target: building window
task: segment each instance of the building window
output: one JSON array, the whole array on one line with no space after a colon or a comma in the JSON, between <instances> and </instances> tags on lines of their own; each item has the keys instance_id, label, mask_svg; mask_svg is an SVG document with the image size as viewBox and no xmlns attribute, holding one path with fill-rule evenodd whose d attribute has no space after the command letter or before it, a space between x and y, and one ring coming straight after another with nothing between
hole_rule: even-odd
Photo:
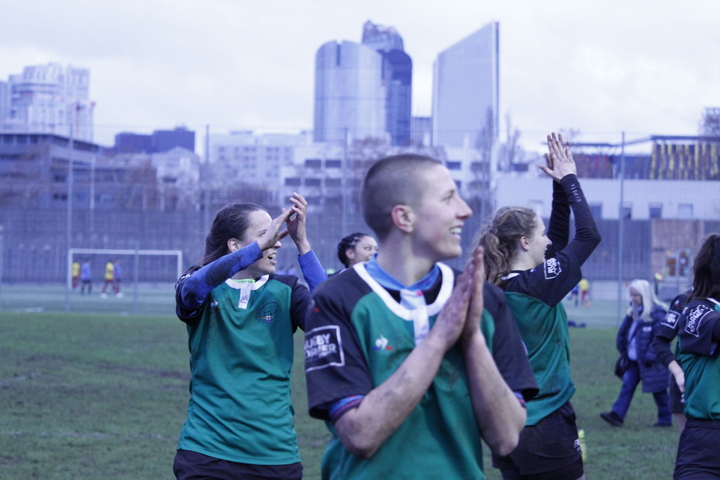
<instances>
[{"instance_id":1,"label":"building window","mask_svg":"<svg viewBox=\"0 0 720 480\"><path fill-rule=\"evenodd\" d=\"M301 184L301 179L297 177L289 177L285 179L285 186L300 186Z\"/></svg>"},{"instance_id":2,"label":"building window","mask_svg":"<svg viewBox=\"0 0 720 480\"><path fill-rule=\"evenodd\" d=\"M306 186L311 187L320 187L322 183L321 178L306 178L305 183Z\"/></svg>"},{"instance_id":3,"label":"building window","mask_svg":"<svg viewBox=\"0 0 720 480\"><path fill-rule=\"evenodd\" d=\"M602 217L602 203L596 203L594 204L589 204L592 216L596 219L601 219Z\"/></svg>"},{"instance_id":4,"label":"building window","mask_svg":"<svg viewBox=\"0 0 720 480\"><path fill-rule=\"evenodd\" d=\"M678 206L678 219L693 219L693 204L681 203Z\"/></svg>"},{"instance_id":5,"label":"building window","mask_svg":"<svg viewBox=\"0 0 720 480\"><path fill-rule=\"evenodd\" d=\"M660 203L650 203L649 206L649 219L653 219L657 218L658 219L662 218L662 204Z\"/></svg>"},{"instance_id":6,"label":"building window","mask_svg":"<svg viewBox=\"0 0 720 480\"><path fill-rule=\"evenodd\" d=\"M326 168L341 168L341 160L337 159L327 159L325 163Z\"/></svg>"},{"instance_id":7,"label":"building window","mask_svg":"<svg viewBox=\"0 0 720 480\"><path fill-rule=\"evenodd\" d=\"M446 164L446 168L449 170L461 170L461 162L459 161L447 161Z\"/></svg>"},{"instance_id":8,"label":"building window","mask_svg":"<svg viewBox=\"0 0 720 480\"><path fill-rule=\"evenodd\" d=\"M331 187L340 187L341 185L341 179L337 178L330 178L326 179L326 186Z\"/></svg>"},{"instance_id":9,"label":"building window","mask_svg":"<svg viewBox=\"0 0 720 480\"><path fill-rule=\"evenodd\" d=\"M455 183L458 190L461 190L462 186L462 182L459 180L455 180Z\"/></svg>"},{"instance_id":10,"label":"building window","mask_svg":"<svg viewBox=\"0 0 720 480\"><path fill-rule=\"evenodd\" d=\"M621 211L621 218L624 219L631 219L632 217L632 204L628 203L626 203L622 206Z\"/></svg>"},{"instance_id":11,"label":"building window","mask_svg":"<svg viewBox=\"0 0 720 480\"><path fill-rule=\"evenodd\" d=\"M305 164L306 168L321 168L322 166L322 160L320 159L306 159Z\"/></svg>"}]
</instances>

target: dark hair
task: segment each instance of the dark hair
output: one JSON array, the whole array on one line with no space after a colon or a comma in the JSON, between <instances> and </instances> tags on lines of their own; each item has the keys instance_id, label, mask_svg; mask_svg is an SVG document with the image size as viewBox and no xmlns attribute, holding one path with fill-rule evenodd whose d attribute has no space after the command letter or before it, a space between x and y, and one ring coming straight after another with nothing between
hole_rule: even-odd
<instances>
[{"instance_id":1,"label":"dark hair","mask_svg":"<svg viewBox=\"0 0 720 480\"><path fill-rule=\"evenodd\" d=\"M420 203L426 186L420 174L424 170L431 166L442 165L440 161L430 157L412 154L402 154L383 158L375 163L367 172L361 186L360 199L364 221L373 231L379 240L384 240L391 231L393 226L391 213L394 207L401 204L405 205L416 206Z\"/></svg>"},{"instance_id":2,"label":"dark hair","mask_svg":"<svg viewBox=\"0 0 720 480\"><path fill-rule=\"evenodd\" d=\"M226 245L229 239L236 238L243 241L248 228L250 227L249 214L255 211L265 211L265 209L259 205L252 203L247 203L237 202L225 206L221 210L217 212L205 241L205 250L202 265L206 265L231 252Z\"/></svg>"},{"instance_id":3,"label":"dark hair","mask_svg":"<svg viewBox=\"0 0 720 480\"><path fill-rule=\"evenodd\" d=\"M347 257L346 252L347 249L355 247L362 237L371 237L371 235L361 232L355 232L345 237L338 243L337 248L337 256L340 261L346 268L349 267L350 259Z\"/></svg>"},{"instance_id":4,"label":"dark hair","mask_svg":"<svg viewBox=\"0 0 720 480\"><path fill-rule=\"evenodd\" d=\"M484 248L484 261L486 273L486 280L496 285L503 284L503 278L510 273L510 263L514 256L520 238L524 236L528 237L532 236L537 224L536 219L537 215L533 210L522 207L501 207L489 224L485 227L475 243Z\"/></svg>"},{"instance_id":5,"label":"dark hair","mask_svg":"<svg viewBox=\"0 0 720 480\"><path fill-rule=\"evenodd\" d=\"M691 300L713 297L717 298L720 294L720 234L714 233L708 236L704 241L694 260L693 271L694 276Z\"/></svg>"}]
</instances>

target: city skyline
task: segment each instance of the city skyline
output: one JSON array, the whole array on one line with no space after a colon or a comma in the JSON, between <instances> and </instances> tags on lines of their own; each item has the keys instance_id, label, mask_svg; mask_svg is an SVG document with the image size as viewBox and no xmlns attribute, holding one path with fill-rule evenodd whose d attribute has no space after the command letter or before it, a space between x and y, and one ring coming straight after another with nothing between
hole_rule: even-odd
<instances>
[{"instance_id":1,"label":"city skyline","mask_svg":"<svg viewBox=\"0 0 720 480\"><path fill-rule=\"evenodd\" d=\"M464 2L358 2L305 1L231 2L216 0L205 2L157 0L142 3L130 0L111 9L101 4L69 1L59 5L31 0L4 5L0 24L0 79L25 67L53 62L90 69L92 77L90 96L95 102L95 140L108 146L119 131L145 132L182 125L200 132L207 123L214 129L296 130L313 128L313 53L329 39L358 41L364 21L394 26L403 35L405 51L413 58L413 116L429 116L431 107L432 64L437 54L492 20L501 23L500 68L500 130L503 135L505 115L510 112L513 126L521 130L524 147L538 148L548 130L580 129L583 141L618 141L622 130L639 137L654 134L695 134L704 108L720 105L720 68L713 63L720 48L720 34L714 25L720 6L708 0L679 8L675 2L661 1L648 5L616 1L594 4L564 1L538 2L522 1L468 4Z\"/></svg>"}]
</instances>

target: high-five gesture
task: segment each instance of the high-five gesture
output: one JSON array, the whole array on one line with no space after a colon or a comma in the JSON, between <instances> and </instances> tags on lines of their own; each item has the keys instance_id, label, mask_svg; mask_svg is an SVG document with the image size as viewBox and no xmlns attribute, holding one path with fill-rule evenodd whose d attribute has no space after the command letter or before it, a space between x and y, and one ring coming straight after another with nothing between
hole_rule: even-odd
<instances>
[{"instance_id":1,"label":"high-five gesture","mask_svg":"<svg viewBox=\"0 0 720 480\"><path fill-rule=\"evenodd\" d=\"M287 219L287 228L290 236L298 249L299 254L303 255L311 250L306 234L306 215L308 203L303 196L295 192L289 200L294 204L289 210L294 213Z\"/></svg>"},{"instance_id":2,"label":"high-five gesture","mask_svg":"<svg viewBox=\"0 0 720 480\"><path fill-rule=\"evenodd\" d=\"M562 135L553 133L547 136L548 147L549 153L545 154L547 166L541 165L540 168L548 175L558 182L565 176L571 174L577 174L576 165L572 156L569 142L563 145Z\"/></svg>"}]
</instances>

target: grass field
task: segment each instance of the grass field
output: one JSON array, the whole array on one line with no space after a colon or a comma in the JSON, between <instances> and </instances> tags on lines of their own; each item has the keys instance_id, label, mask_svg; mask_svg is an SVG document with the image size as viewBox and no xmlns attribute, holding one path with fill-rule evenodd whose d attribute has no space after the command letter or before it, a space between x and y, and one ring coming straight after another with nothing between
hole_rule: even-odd
<instances>
[{"instance_id":1,"label":"grass field","mask_svg":"<svg viewBox=\"0 0 720 480\"><path fill-rule=\"evenodd\" d=\"M135 479L173 478L171 467L178 435L184 419L188 396L188 356L184 325L171 315L142 316L138 315L1 311L0 316L0 436L0 479L95 479L102 478ZM586 470L588 479L654 479L671 477L678 438L677 429L652 429L656 414L652 396L638 391L623 428L610 427L601 420L598 413L609 409L620 389L620 381L613 376L615 328L603 328L617 325L614 302L578 309L567 307L571 320L588 323L588 328L571 328L573 376L578 390L573 400L580 428L584 429L587 451ZM293 396L296 408L296 425L307 480L319 478L320 459L329 435L322 422L308 418L301 355L302 336L296 336L296 366L293 378ZM485 468L489 479L501 478L487 460ZM172 295L161 296L172 312ZM8 306L6 289L3 290L3 307Z\"/></svg>"}]
</instances>

